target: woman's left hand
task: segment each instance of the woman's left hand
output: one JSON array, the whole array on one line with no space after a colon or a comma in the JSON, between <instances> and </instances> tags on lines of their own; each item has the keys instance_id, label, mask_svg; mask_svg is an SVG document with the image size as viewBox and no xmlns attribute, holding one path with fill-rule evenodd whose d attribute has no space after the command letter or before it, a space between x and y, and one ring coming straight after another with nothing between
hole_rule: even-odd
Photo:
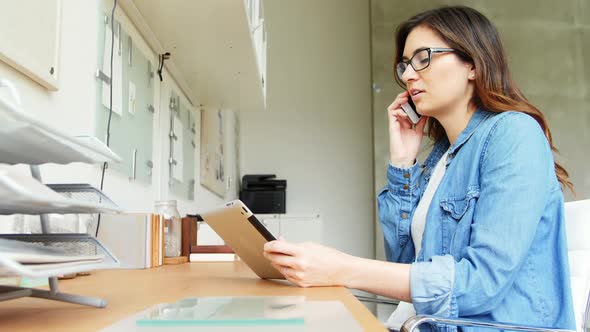
<instances>
[{"instance_id":1,"label":"woman's left hand","mask_svg":"<svg viewBox=\"0 0 590 332\"><path fill-rule=\"evenodd\" d=\"M323 286L346 286L346 274L345 270L347 263L353 256L348 255L334 249L317 244L308 242L299 244L292 243L279 239L265 244L264 249L264 256L271 261L271 265L283 274L287 280L300 287Z\"/></svg>"}]
</instances>

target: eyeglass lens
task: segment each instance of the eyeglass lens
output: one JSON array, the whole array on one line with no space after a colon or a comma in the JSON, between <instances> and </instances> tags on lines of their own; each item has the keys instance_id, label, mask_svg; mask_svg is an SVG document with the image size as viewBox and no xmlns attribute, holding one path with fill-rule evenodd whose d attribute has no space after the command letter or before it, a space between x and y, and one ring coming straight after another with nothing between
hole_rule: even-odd
<instances>
[{"instance_id":1,"label":"eyeglass lens","mask_svg":"<svg viewBox=\"0 0 590 332\"><path fill-rule=\"evenodd\" d=\"M411 58L409 62L415 71L420 71L429 66L430 60L429 50L425 49L418 52ZM400 62L397 66L396 71L399 79L401 79L408 65L406 62Z\"/></svg>"}]
</instances>

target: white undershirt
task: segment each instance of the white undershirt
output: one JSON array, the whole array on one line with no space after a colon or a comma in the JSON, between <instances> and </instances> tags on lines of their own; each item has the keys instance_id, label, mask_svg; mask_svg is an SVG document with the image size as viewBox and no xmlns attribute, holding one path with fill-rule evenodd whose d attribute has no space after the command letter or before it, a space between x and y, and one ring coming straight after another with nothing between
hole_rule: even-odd
<instances>
[{"instance_id":1,"label":"white undershirt","mask_svg":"<svg viewBox=\"0 0 590 332\"><path fill-rule=\"evenodd\" d=\"M433 197L437 189L445 174L448 151L441 157L434 169L429 182L421 199L418 204L414 213L411 225L411 234L415 249L416 257L417 257L421 249L423 236L426 220L427 213ZM412 316L416 315L413 304L401 301L389 318L385 324L387 328L400 330L403 323Z\"/></svg>"}]
</instances>

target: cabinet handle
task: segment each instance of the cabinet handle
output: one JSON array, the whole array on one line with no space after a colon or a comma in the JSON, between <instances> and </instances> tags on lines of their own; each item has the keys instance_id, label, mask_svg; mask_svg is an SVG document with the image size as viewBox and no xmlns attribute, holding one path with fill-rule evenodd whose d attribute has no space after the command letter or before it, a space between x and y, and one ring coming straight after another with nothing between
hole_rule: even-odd
<instances>
[{"instance_id":1,"label":"cabinet handle","mask_svg":"<svg viewBox=\"0 0 590 332\"><path fill-rule=\"evenodd\" d=\"M137 155L137 149L135 149L133 150L132 159L132 175L130 179L133 180L137 179L136 178L136 173Z\"/></svg>"}]
</instances>

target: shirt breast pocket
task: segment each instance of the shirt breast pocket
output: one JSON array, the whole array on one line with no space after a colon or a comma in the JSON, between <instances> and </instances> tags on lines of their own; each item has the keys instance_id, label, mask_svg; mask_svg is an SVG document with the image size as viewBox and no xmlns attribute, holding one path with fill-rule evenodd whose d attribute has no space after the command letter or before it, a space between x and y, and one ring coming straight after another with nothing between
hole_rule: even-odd
<instances>
[{"instance_id":1,"label":"shirt breast pocket","mask_svg":"<svg viewBox=\"0 0 590 332\"><path fill-rule=\"evenodd\" d=\"M454 256L457 261L464 256L465 251L470 242L471 226L476 202L479 196L479 188L470 188L466 194L447 198L440 201L440 206L442 210L442 237L443 243L442 250L444 254L450 254Z\"/></svg>"}]
</instances>

